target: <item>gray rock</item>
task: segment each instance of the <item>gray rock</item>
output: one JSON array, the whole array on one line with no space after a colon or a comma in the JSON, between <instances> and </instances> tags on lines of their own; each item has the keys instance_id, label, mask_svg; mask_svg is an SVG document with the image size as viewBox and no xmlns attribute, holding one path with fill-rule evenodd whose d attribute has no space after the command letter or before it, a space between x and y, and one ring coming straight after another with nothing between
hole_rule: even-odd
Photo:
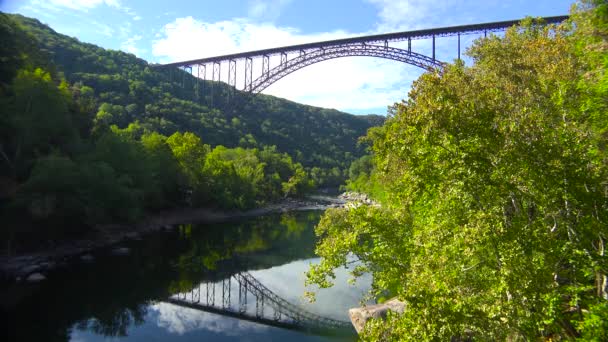
<instances>
[{"instance_id":1,"label":"gray rock","mask_svg":"<svg viewBox=\"0 0 608 342\"><path fill-rule=\"evenodd\" d=\"M93 262L94 261L94 257L93 256L89 254L84 254L86 255L82 255L80 258L81 261L89 263L89 262Z\"/></svg>"},{"instance_id":2,"label":"gray rock","mask_svg":"<svg viewBox=\"0 0 608 342\"><path fill-rule=\"evenodd\" d=\"M56 268L56 263L52 261L46 261L48 262L44 262L39 265L40 266L42 270L52 270Z\"/></svg>"},{"instance_id":3,"label":"gray rock","mask_svg":"<svg viewBox=\"0 0 608 342\"><path fill-rule=\"evenodd\" d=\"M112 253L110 254L117 256L125 256L130 254L130 249L125 247L118 247L120 248L116 248L110 252Z\"/></svg>"},{"instance_id":4,"label":"gray rock","mask_svg":"<svg viewBox=\"0 0 608 342\"><path fill-rule=\"evenodd\" d=\"M349 316L354 327L357 333L361 333L364 329L366 322L371 319L385 319L389 310L398 313L403 313L405 307L405 303L394 298L382 304L371 305L358 308L353 308L349 310Z\"/></svg>"},{"instance_id":5,"label":"gray rock","mask_svg":"<svg viewBox=\"0 0 608 342\"><path fill-rule=\"evenodd\" d=\"M32 283L39 282L47 279L46 278L46 277L40 273L33 273L26 278L26 282Z\"/></svg>"},{"instance_id":6,"label":"gray rock","mask_svg":"<svg viewBox=\"0 0 608 342\"><path fill-rule=\"evenodd\" d=\"M130 232L132 233L128 233L124 236L128 239L133 240L142 240L142 239L139 234L135 232Z\"/></svg>"},{"instance_id":7,"label":"gray rock","mask_svg":"<svg viewBox=\"0 0 608 342\"><path fill-rule=\"evenodd\" d=\"M35 265L29 265L22 268L19 271L20 274L27 275L34 272L38 271L42 268L41 267L40 265L33 264Z\"/></svg>"}]
</instances>

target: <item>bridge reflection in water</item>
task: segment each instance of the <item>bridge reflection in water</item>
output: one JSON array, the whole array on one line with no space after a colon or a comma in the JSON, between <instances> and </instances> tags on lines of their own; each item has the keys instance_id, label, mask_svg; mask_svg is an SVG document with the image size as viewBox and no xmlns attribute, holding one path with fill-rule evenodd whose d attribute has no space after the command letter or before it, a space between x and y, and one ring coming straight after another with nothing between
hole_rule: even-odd
<instances>
[{"instance_id":1,"label":"bridge reflection in water","mask_svg":"<svg viewBox=\"0 0 608 342\"><path fill-rule=\"evenodd\" d=\"M351 335L355 332L350 322L337 320L312 313L282 298L269 289L248 272L241 272L219 282L202 283L188 292L182 292L172 296L165 301L175 305L237 318L262 324L289 329L324 335Z\"/></svg>"}]
</instances>

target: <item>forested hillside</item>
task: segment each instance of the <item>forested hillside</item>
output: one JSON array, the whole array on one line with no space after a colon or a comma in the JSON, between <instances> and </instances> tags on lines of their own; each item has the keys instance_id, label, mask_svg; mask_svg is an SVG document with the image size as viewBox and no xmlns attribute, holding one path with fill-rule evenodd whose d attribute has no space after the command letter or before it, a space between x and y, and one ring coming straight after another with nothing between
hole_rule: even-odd
<instances>
[{"instance_id":1,"label":"forested hillside","mask_svg":"<svg viewBox=\"0 0 608 342\"><path fill-rule=\"evenodd\" d=\"M286 152L308 168L317 167L315 174L319 183L329 183L334 186L343 181L342 172L364 151L356 145L357 138L365 134L369 127L380 125L384 118L376 115L356 116L333 110L308 106L266 95L259 95L248 99L235 109L228 101L230 88L224 83L206 82L197 86L194 77L177 69L171 71L156 69L145 61L134 56L120 51L106 50L57 33L37 20L17 15L7 15L8 25L20 31L8 36L21 41L11 45L22 47L12 51L39 55L39 63L44 64L54 77L60 73L71 86L79 89L92 100L91 108L96 125L116 125L122 129L137 121L141 127L169 136L177 131L190 131L212 146L221 145L228 147L258 147L275 145L280 152Z\"/></svg>"},{"instance_id":2,"label":"forested hillside","mask_svg":"<svg viewBox=\"0 0 608 342\"><path fill-rule=\"evenodd\" d=\"M249 98L236 108L227 101L230 89L224 83L197 85L192 76L180 70L162 71L129 54L103 49L57 33L36 20L17 15L0 14L0 186L0 211L4 222L3 237L12 236L19 231L40 227L39 235L90 227L97 223L135 220L145 212L180 206L198 206L232 208L249 208L287 196L299 196L319 186L336 186L342 182L350 162L362 154L356 140L370 127L382 123L382 116L354 116L336 111L302 105L265 95Z\"/></svg>"}]
</instances>

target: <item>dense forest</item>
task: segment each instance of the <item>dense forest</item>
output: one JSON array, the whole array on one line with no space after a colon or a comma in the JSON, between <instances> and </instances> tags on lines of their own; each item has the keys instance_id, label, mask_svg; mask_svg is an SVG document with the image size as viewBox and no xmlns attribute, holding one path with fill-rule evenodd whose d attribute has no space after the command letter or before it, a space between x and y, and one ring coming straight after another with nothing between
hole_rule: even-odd
<instances>
[{"instance_id":1,"label":"dense forest","mask_svg":"<svg viewBox=\"0 0 608 342\"><path fill-rule=\"evenodd\" d=\"M348 187L371 194L378 204L327 210L316 231L322 239L316 251L323 261L308 272L308 282L331 287L335 267L350 265L353 253L362 262L352 270L353 277L372 272L375 298L397 297L406 304L403 314L388 314L388 322L371 321L362 336L362 340L439 341L608 341L608 261L606 254L608 223L608 3L604 0L582 0L573 7L570 20L558 26L544 26L531 19L501 35L478 39L468 51L472 65L457 60L440 70L425 73L414 84L407 100L395 105L384 126L371 129L366 139L372 144L372 154L352 163Z\"/></svg>"},{"instance_id":2,"label":"dense forest","mask_svg":"<svg viewBox=\"0 0 608 342\"><path fill-rule=\"evenodd\" d=\"M244 98L237 107L228 102L229 97L244 97L224 83L197 80L186 72L176 69L168 70L156 68L130 54L100 48L57 33L35 19L0 13L0 125L0 208L4 223L2 233L9 241L16 232L32 229L43 238L93 226L98 223L136 220L146 212L179 206L197 206L245 209L288 196L299 196L316 187L338 186L344 181L350 163L365 152L356 142L371 126L381 124L384 117L351 115L332 110L307 106L265 95Z\"/></svg>"}]
</instances>

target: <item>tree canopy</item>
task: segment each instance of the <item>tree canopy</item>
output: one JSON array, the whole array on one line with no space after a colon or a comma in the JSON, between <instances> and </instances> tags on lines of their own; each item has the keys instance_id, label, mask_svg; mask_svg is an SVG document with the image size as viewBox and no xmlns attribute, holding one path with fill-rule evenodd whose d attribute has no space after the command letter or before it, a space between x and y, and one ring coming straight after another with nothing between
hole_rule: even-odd
<instances>
[{"instance_id":1,"label":"tree canopy","mask_svg":"<svg viewBox=\"0 0 608 342\"><path fill-rule=\"evenodd\" d=\"M264 95L253 97L235 112L228 101L230 89L226 84L200 80L181 70L157 69L131 54L103 49L57 33L39 21L18 15L0 13L1 56L0 77L0 213L7 223L0 232L2 237L10 239L16 233L30 230L44 239L103 223L139 219L144 213L180 206L201 206L231 209L246 209L289 196L300 196L316 186L338 186L343 182L349 163L364 153L356 141L368 128L382 120L376 116L355 116L333 110L311 107Z\"/></svg>"},{"instance_id":2,"label":"tree canopy","mask_svg":"<svg viewBox=\"0 0 608 342\"><path fill-rule=\"evenodd\" d=\"M307 281L330 287L334 268L346 264L351 252L362 262L352 270L355 277L370 271L374 279L373 294L378 298L396 296L407 304L403 314L389 315L387 324L377 321L368 324L364 340L393 339L419 341L460 339L491 340L579 339L598 341L608 339L608 285L605 246L608 220L606 138L608 4L603 1L581 1L574 6L572 20L560 26L540 26L532 19L507 31L504 37L490 36L477 40L467 53L474 60L470 67L458 60L441 70L424 74L414 84L407 100L395 105L394 113L381 128L372 129L367 138L372 142L372 172L359 165L352 173L363 179L350 181L350 186L364 190L382 188L381 205L328 210L316 231L322 239L316 250L323 261L309 271Z\"/></svg>"}]
</instances>

